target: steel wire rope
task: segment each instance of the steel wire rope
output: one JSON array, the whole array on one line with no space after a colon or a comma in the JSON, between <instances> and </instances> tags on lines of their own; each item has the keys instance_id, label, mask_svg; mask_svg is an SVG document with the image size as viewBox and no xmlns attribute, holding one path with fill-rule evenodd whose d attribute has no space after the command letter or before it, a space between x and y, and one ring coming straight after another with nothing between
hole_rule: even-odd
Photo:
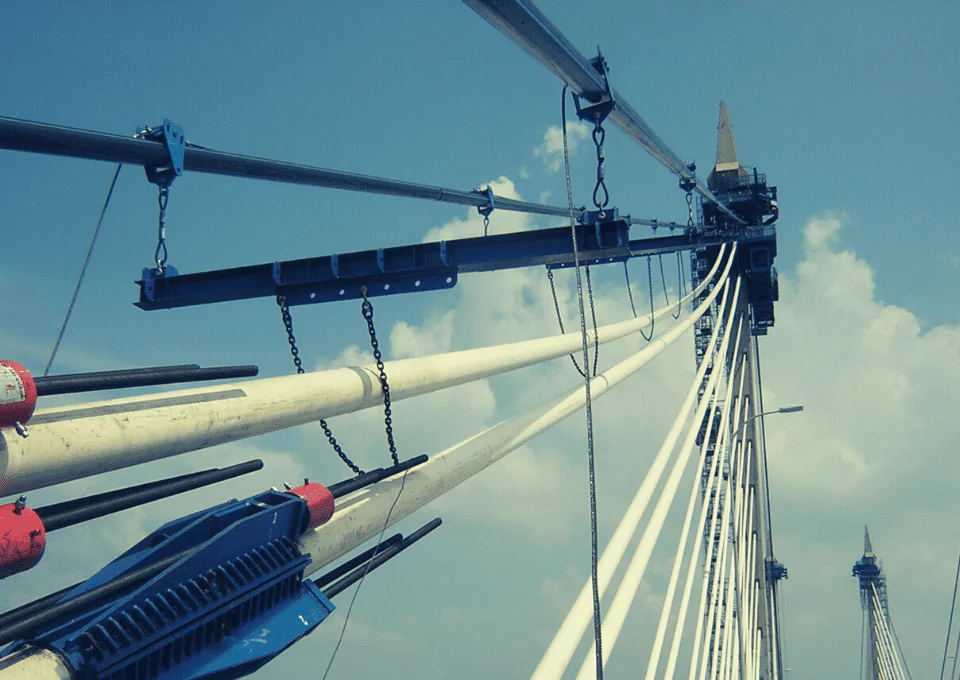
<instances>
[{"instance_id":1,"label":"steel wire rope","mask_svg":"<svg viewBox=\"0 0 960 680\"><path fill-rule=\"evenodd\" d=\"M119 163L116 168L93 234L90 243L84 262L64 318L58 333L49 358L43 372L44 378L48 375L57 354L75 306L86 273L91 260L95 245L98 239L103 221L119 177L123 164Z\"/></svg>"},{"instance_id":2,"label":"steel wire rope","mask_svg":"<svg viewBox=\"0 0 960 680\"><path fill-rule=\"evenodd\" d=\"M960 627L958 627L958 632L957 639L954 650L953 661L950 677L950 680L954 680L958 677L956 672L958 661L958 657L960 657Z\"/></svg>"},{"instance_id":3,"label":"steel wire rope","mask_svg":"<svg viewBox=\"0 0 960 680\"><path fill-rule=\"evenodd\" d=\"M565 177L576 278L582 342L582 358L584 366L585 406L586 418L591 547L590 553L594 627L596 680L603 680L603 658L600 601L598 581L598 542L595 468L589 357L589 353L579 255L576 233L566 118L566 95L568 87L565 83L561 96L561 113Z\"/></svg>"},{"instance_id":4,"label":"steel wire rope","mask_svg":"<svg viewBox=\"0 0 960 680\"><path fill-rule=\"evenodd\" d=\"M949 643L957 597L958 587L960 584L960 557L958 557L958 562L953 593L952 603L951 605L945 644L940 680L943 680L948 651Z\"/></svg>"},{"instance_id":5,"label":"steel wire rope","mask_svg":"<svg viewBox=\"0 0 960 680\"><path fill-rule=\"evenodd\" d=\"M902 662L903 669L905 672L908 680L912 680L912 674L911 674L897 634L896 628L888 611L887 616L890 622L890 631L899 653L899 657Z\"/></svg>"},{"instance_id":6,"label":"steel wire rope","mask_svg":"<svg viewBox=\"0 0 960 680\"><path fill-rule=\"evenodd\" d=\"M337 655L345 634L346 628L358 595L373 564L375 560L371 559L367 563L363 573L351 598L338 639L321 680L326 680ZM378 537L376 545L373 552L374 556L378 553L386 531L390 524L390 520L394 510L403 492L409 470L405 470L401 479L400 488L387 514L382 528Z\"/></svg>"}]
</instances>

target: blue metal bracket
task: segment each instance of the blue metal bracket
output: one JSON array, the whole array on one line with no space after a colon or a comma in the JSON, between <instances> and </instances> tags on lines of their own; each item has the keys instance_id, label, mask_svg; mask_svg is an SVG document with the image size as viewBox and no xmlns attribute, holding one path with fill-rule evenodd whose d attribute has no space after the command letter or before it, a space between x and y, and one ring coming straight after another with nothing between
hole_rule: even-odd
<instances>
[{"instance_id":1,"label":"blue metal bracket","mask_svg":"<svg viewBox=\"0 0 960 680\"><path fill-rule=\"evenodd\" d=\"M495 197L492 188L488 185L483 193L486 195L488 202L487 206L478 206L478 212L485 217L489 217L495 209L495 203L494 201Z\"/></svg>"},{"instance_id":2,"label":"blue metal bracket","mask_svg":"<svg viewBox=\"0 0 960 680\"><path fill-rule=\"evenodd\" d=\"M685 193L689 193L695 190L697 185L697 181L695 176L696 170L696 166L695 161L687 164L687 168L691 174L689 177L681 177L679 181L679 186Z\"/></svg>"},{"instance_id":3,"label":"blue metal bracket","mask_svg":"<svg viewBox=\"0 0 960 680\"><path fill-rule=\"evenodd\" d=\"M60 600L69 601L146 566L173 558L172 564L128 592L103 602L96 599L69 620L60 622L32 636L30 642L56 651L80 678L236 678L253 672L319 625L335 607L303 573L310 558L298 550L298 540L310 514L304 499L272 490L242 501L235 500L166 524Z\"/></svg>"},{"instance_id":4,"label":"blue metal bracket","mask_svg":"<svg viewBox=\"0 0 960 680\"><path fill-rule=\"evenodd\" d=\"M615 100L608 76L608 65L598 46L597 57L593 58L589 62L603 78L605 93L598 101L585 105L581 105L580 95L573 95L578 117L584 121L596 124L602 124L615 106Z\"/></svg>"},{"instance_id":5,"label":"blue metal bracket","mask_svg":"<svg viewBox=\"0 0 960 680\"><path fill-rule=\"evenodd\" d=\"M144 139L155 141L162 141L165 145L168 155L166 164L160 165L144 164L147 179L161 188L168 188L178 176L182 175L186 142L183 128L169 120L165 118L159 128L147 128L139 132L138 136Z\"/></svg>"},{"instance_id":6,"label":"blue metal bracket","mask_svg":"<svg viewBox=\"0 0 960 680\"><path fill-rule=\"evenodd\" d=\"M584 216L582 222L585 224L593 225L605 222L616 222L621 220L618 208L614 207L610 207L602 210L598 210L584 211ZM629 217L624 219L629 222Z\"/></svg>"}]
</instances>

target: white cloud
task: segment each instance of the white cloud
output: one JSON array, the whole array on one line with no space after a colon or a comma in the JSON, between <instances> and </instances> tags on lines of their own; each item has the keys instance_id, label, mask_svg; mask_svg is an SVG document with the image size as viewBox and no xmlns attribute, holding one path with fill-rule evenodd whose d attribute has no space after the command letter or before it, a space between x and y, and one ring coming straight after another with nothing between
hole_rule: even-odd
<instances>
[{"instance_id":1,"label":"white cloud","mask_svg":"<svg viewBox=\"0 0 960 680\"><path fill-rule=\"evenodd\" d=\"M884 562L904 650L915 673L937 655L936 642L942 635L940 618L929 616L932 607L940 607L952 584L960 522L956 518L956 489L960 483L960 467L956 455L955 415L960 409L960 325L943 325L924 332L911 311L879 301L875 294L877 274L840 241L844 218L832 214L810 220L804 228L805 253L795 272L781 275L781 300L777 306L777 322L769 337L761 341L765 404L805 403L805 413L767 421L775 537L779 557L790 567L790 578L783 586L788 653L804 661L805 676L831 674L858 643L859 608L855 585L848 570L861 553L862 524L870 524L874 547Z\"/></svg>"},{"instance_id":2,"label":"white cloud","mask_svg":"<svg viewBox=\"0 0 960 680\"><path fill-rule=\"evenodd\" d=\"M552 126L544 133L543 142L533 152L535 156L540 157L551 172L558 172L563 165L563 134L560 126ZM589 138L591 131L590 126L581 121L567 123L567 135L569 152L571 157L579 146L580 142Z\"/></svg>"}]
</instances>

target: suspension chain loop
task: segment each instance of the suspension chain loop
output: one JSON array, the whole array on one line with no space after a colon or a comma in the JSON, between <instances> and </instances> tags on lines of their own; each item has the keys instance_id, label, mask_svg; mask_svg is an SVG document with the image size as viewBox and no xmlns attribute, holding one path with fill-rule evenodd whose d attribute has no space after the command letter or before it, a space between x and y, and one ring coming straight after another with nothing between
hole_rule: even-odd
<instances>
[{"instance_id":1,"label":"suspension chain loop","mask_svg":"<svg viewBox=\"0 0 960 680\"><path fill-rule=\"evenodd\" d=\"M165 216L169 195L169 187L160 187L158 198L159 213L158 228L158 243L155 252L155 260L157 267L158 273L163 274L164 268L168 258L168 252L166 243Z\"/></svg>"},{"instance_id":2,"label":"suspension chain loop","mask_svg":"<svg viewBox=\"0 0 960 680\"><path fill-rule=\"evenodd\" d=\"M648 281L648 286L650 306L651 325L650 328L649 335L645 334L640 329L640 334L647 342L651 341L654 334L655 326L654 306L652 286L652 261L649 255L647 257Z\"/></svg>"},{"instance_id":3,"label":"suspension chain loop","mask_svg":"<svg viewBox=\"0 0 960 680\"><path fill-rule=\"evenodd\" d=\"M276 301L281 311L281 315L297 374L305 374L294 334L291 314L285 296L278 294ZM341 448L328 425L324 419L320 419L319 423L331 446L343 462L357 475L363 474L363 470L354 463Z\"/></svg>"},{"instance_id":4,"label":"suspension chain loop","mask_svg":"<svg viewBox=\"0 0 960 680\"><path fill-rule=\"evenodd\" d=\"M604 168L605 156L603 147L605 140L605 130L602 124L602 118L599 112L594 115L595 125L592 135L597 154L597 180L593 194L593 203L597 209L603 211L610 202L610 198L609 191L605 182L605 173ZM602 211L600 217L605 217ZM601 194L602 189L602 199L600 198Z\"/></svg>"},{"instance_id":5,"label":"suspension chain loop","mask_svg":"<svg viewBox=\"0 0 960 680\"><path fill-rule=\"evenodd\" d=\"M638 317L636 310L632 293L628 267L627 262L629 262L625 259L623 263L624 267L624 270L626 286L630 305L634 318Z\"/></svg>"},{"instance_id":6,"label":"suspension chain loop","mask_svg":"<svg viewBox=\"0 0 960 680\"><path fill-rule=\"evenodd\" d=\"M546 269L548 278L550 285L561 334L565 333L557 295L555 288L554 277L553 271L548 266ZM581 368L576 358L572 352L569 356L576 370L582 377L586 377L585 373Z\"/></svg>"},{"instance_id":7,"label":"suspension chain loop","mask_svg":"<svg viewBox=\"0 0 960 680\"><path fill-rule=\"evenodd\" d=\"M373 306L367 296L368 290L366 286L361 286L360 290L363 301L361 307L362 314L367 323L372 348L378 371L384 405L384 420L386 437L389 449L394 465L399 465L399 459L394 439L390 392L385 367L380 349L373 318L374 311Z\"/></svg>"},{"instance_id":8,"label":"suspension chain loop","mask_svg":"<svg viewBox=\"0 0 960 680\"><path fill-rule=\"evenodd\" d=\"M484 233L485 238L488 234L488 229L490 221L488 215L484 215L483 219Z\"/></svg>"},{"instance_id":9,"label":"suspension chain loop","mask_svg":"<svg viewBox=\"0 0 960 680\"><path fill-rule=\"evenodd\" d=\"M686 193L686 201L688 209L688 218L687 225L688 229L692 229L694 226L693 201L693 194L692 189Z\"/></svg>"},{"instance_id":10,"label":"suspension chain loop","mask_svg":"<svg viewBox=\"0 0 960 680\"><path fill-rule=\"evenodd\" d=\"M592 371L593 376L596 377L599 349L598 327L596 317L594 300L589 267L585 267L586 278L589 301L594 331L594 359ZM546 269L561 334L565 334L565 331L555 286L553 270L548 267ZM582 377L586 377L586 373L580 366L575 356L571 353L569 356L576 370Z\"/></svg>"}]
</instances>

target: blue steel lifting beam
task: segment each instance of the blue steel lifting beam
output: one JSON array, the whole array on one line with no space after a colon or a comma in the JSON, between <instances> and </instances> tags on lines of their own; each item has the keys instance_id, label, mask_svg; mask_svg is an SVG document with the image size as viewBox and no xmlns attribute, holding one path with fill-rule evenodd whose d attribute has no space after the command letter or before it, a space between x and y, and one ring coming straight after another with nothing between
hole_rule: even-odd
<instances>
[{"instance_id":1,"label":"blue steel lifting beam","mask_svg":"<svg viewBox=\"0 0 960 680\"><path fill-rule=\"evenodd\" d=\"M136 305L145 310L165 309L278 295L284 295L290 306L361 298L360 288L365 286L370 297L453 288L460 273L490 271L539 265L561 268L574 263L570 226L538 230L409 245L277 262L197 273L155 277L146 276L140 282L140 298ZM580 264L590 265L624 261L630 258L715 246L730 241L729 235L701 233L685 229L680 234L634 240L629 238L629 218L576 225ZM775 231L768 227L756 227L744 231L737 239L742 244L775 244ZM608 209L607 213L616 217L615 210Z\"/></svg>"}]
</instances>

